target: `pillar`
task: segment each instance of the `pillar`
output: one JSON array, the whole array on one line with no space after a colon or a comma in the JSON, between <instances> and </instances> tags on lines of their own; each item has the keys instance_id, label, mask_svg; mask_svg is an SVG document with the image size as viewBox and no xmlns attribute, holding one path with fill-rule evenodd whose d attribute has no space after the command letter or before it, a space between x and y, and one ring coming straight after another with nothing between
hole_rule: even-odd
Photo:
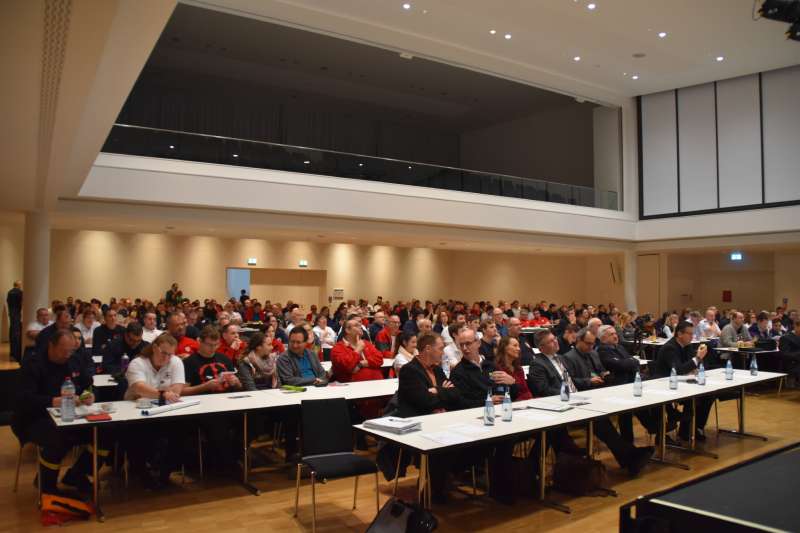
<instances>
[{"instance_id":1,"label":"pillar","mask_svg":"<svg viewBox=\"0 0 800 533\"><path fill-rule=\"evenodd\" d=\"M27 212L25 217L23 277L23 323L27 323L35 319L36 308L49 307L50 249L50 215L45 211Z\"/></svg>"},{"instance_id":2,"label":"pillar","mask_svg":"<svg viewBox=\"0 0 800 533\"><path fill-rule=\"evenodd\" d=\"M623 278L624 284L625 306L626 310L638 310L637 293L637 255L636 251L631 249L624 252L624 265Z\"/></svg>"}]
</instances>

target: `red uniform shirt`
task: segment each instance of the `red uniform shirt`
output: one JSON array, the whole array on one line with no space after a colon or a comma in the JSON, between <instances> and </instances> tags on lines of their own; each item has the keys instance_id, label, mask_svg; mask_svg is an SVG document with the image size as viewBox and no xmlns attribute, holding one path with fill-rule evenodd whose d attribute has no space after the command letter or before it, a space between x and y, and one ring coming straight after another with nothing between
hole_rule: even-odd
<instances>
[{"instance_id":1,"label":"red uniform shirt","mask_svg":"<svg viewBox=\"0 0 800 533\"><path fill-rule=\"evenodd\" d=\"M178 342L176 349L175 355L183 359L197 352L199 345L198 341L189 337L184 335Z\"/></svg>"},{"instance_id":2,"label":"red uniform shirt","mask_svg":"<svg viewBox=\"0 0 800 533\"><path fill-rule=\"evenodd\" d=\"M226 343L225 339L221 337L219 346L216 352L224 355L229 358L233 362L237 364L247 346L245 342L240 341L239 348L235 350Z\"/></svg>"},{"instance_id":3,"label":"red uniform shirt","mask_svg":"<svg viewBox=\"0 0 800 533\"><path fill-rule=\"evenodd\" d=\"M353 370L362 358L358 353L347 341L343 339L334 346L331 352L331 356L333 375L334 380L341 382L360 381L383 379L383 374L381 369L383 364L383 354L371 343L367 341L363 341L365 346L363 352L364 358L368 361L368 366L364 367L353 373Z\"/></svg>"}]
</instances>

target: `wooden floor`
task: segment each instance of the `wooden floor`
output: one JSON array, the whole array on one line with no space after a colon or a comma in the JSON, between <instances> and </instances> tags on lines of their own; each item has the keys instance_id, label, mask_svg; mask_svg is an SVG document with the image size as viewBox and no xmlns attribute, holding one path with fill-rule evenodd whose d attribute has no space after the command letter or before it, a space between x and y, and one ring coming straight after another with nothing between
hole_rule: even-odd
<instances>
[{"instance_id":1,"label":"wooden floor","mask_svg":"<svg viewBox=\"0 0 800 533\"><path fill-rule=\"evenodd\" d=\"M690 471L652 464L646 467L640 477L633 480L616 467L607 450L600 444L600 457L608 467L611 486L619 493L618 497L588 497L574 498L554 493L553 498L572 507L571 515L539 506L535 500L522 500L512 507L500 505L485 497L474 498L460 494L454 495L448 505L432 509L440 524L438 531L578 531L582 533L617 530L619 506L640 495L667 487L800 439L800 391L784 391L778 398L773 387L747 399L747 430L767 435L770 441L716 437L713 411L709 422L707 448L719 452L720 460L684 455L670 455L692 466ZM102 495L107 521L75 523L66 526L73 531L161 531L171 529L199 533L209 531L311 531L310 489L305 480L301 488L300 519L293 518L294 500L294 482L283 472L253 475L254 482L262 491L261 497L252 496L234 481L191 482L155 494L137 490L123 491L114 477L104 476L106 484ZM0 531L28 531L41 529L35 504L36 492L32 484L35 473L34 451L28 448L24 454L19 493L12 493L18 445L8 426L0 428ZM320 487L317 492L318 531L364 531L375 514L373 477L364 476L359 485L358 510L352 511L353 480L341 480ZM720 426L733 427L736 419L735 402L720 403ZM399 488L401 497L412 499L416 480L413 467ZM381 503L390 495L391 484L381 482ZM643 445L645 436L637 436Z\"/></svg>"}]
</instances>

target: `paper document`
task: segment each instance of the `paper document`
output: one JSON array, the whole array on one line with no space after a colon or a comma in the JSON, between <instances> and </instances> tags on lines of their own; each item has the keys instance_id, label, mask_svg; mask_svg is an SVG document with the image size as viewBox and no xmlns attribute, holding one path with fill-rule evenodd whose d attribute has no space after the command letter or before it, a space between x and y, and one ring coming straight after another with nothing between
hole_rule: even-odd
<instances>
[{"instance_id":1,"label":"paper document","mask_svg":"<svg viewBox=\"0 0 800 533\"><path fill-rule=\"evenodd\" d=\"M453 445L466 443L473 441L470 437L457 433L449 431L440 431L438 432L421 433L420 436L437 443L445 445Z\"/></svg>"},{"instance_id":2,"label":"paper document","mask_svg":"<svg viewBox=\"0 0 800 533\"><path fill-rule=\"evenodd\" d=\"M521 418L528 420L535 421L540 421L545 422L554 420L558 418L557 415L539 410L531 409L530 410L522 411L515 415L516 417Z\"/></svg>"},{"instance_id":3,"label":"paper document","mask_svg":"<svg viewBox=\"0 0 800 533\"><path fill-rule=\"evenodd\" d=\"M484 435L490 432L490 429L483 425L461 423L459 424L455 424L445 427L445 430L461 434L467 436L475 436L475 437Z\"/></svg>"}]
</instances>

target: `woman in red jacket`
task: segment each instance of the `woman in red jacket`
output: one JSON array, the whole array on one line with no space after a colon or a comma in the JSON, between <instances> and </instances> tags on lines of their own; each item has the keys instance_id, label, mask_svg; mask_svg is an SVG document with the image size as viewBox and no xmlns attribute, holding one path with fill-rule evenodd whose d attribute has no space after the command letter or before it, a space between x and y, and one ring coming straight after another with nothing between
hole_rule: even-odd
<instances>
[{"instance_id":1,"label":"woman in red jacket","mask_svg":"<svg viewBox=\"0 0 800 533\"><path fill-rule=\"evenodd\" d=\"M521 347L517 339L513 337L502 337L497 346L495 358L497 371L503 372L514 378L516 389L515 401L522 401L532 399L533 395L528 387L526 378L520 360Z\"/></svg>"}]
</instances>

